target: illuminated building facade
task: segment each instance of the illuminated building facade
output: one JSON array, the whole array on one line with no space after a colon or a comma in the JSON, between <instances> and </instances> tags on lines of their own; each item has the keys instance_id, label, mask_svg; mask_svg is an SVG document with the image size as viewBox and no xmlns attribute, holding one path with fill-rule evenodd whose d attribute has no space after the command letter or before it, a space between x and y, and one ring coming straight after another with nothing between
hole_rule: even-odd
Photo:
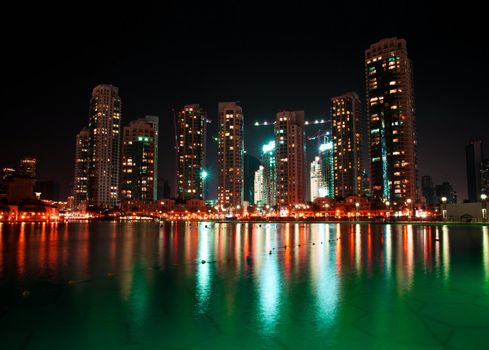
<instances>
[{"instance_id":1,"label":"illuminated building facade","mask_svg":"<svg viewBox=\"0 0 489 350\"><path fill-rule=\"evenodd\" d=\"M371 45L365 52L365 68L367 99L367 106L369 141L370 151L372 196L378 200L389 200L394 205L399 205L409 199L417 201L417 167L416 148L415 115L412 72L412 64L408 54L405 39L388 38Z\"/></svg>"},{"instance_id":2,"label":"illuminated building facade","mask_svg":"<svg viewBox=\"0 0 489 350\"><path fill-rule=\"evenodd\" d=\"M254 198L254 183L255 173L259 168L260 164L261 164L259 159L245 152L244 157L244 183L243 181L244 193L243 200L251 204L255 204L256 202Z\"/></svg>"},{"instance_id":3,"label":"illuminated building facade","mask_svg":"<svg viewBox=\"0 0 489 350\"><path fill-rule=\"evenodd\" d=\"M326 136L322 142L319 147L319 156L321 164L322 180L322 187L319 189L320 197L335 198L335 190L334 153L333 142Z\"/></svg>"},{"instance_id":4,"label":"illuminated building facade","mask_svg":"<svg viewBox=\"0 0 489 350\"><path fill-rule=\"evenodd\" d=\"M325 196L323 192L324 184L323 173L321 169L321 158L317 155L310 165L310 181L311 201L315 202L313 201L317 198Z\"/></svg>"},{"instance_id":5,"label":"illuminated building facade","mask_svg":"<svg viewBox=\"0 0 489 350\"><path fill-rule=\"evenodd\" d=\"M25 158L20 161L19 168L19 175L25 176L33 178L36 178L36 164L37 162L35 158Z\"/></svg>"},{"instance_id":6,"label":"illuminated building facade","mask_svg":"<svg viewBox=\"0 0 489 350\"><path fill-rule=\"evenodd\" d=\"M156 168L156 159L157 150L156 146L157 128L158 122L156 117L152 116L149 119L141 118L131 123L123 129L122 163L121 188L121 199L124 207L136 206L140 204L148 204L156 200L157 189Z\"/></svg>"},{"instance_id":7,"label":"illuminated building facade","mask_svg":"<svg viewBox=\"0 0 489 350\"><path fill-rule=\"evenodd\" d=\"M489 195L489 159L485 159L481 164L480 174L481 176L481 194L484 194Z\"/></svg>"},{"instance_id":8,"label":"illuminated building facade","mask_svg":"<svg viewBox=\"0 0 489 350\"><path fill-rule=\"evenodd\" d=\"M88 196L89 204L102 208L111 208L116 207L119 203L120 150L121 112L121 101L117 87L110 85L103 84L97 86L93 89L89 111L89 154L88 187Z\"/></svg>"},{"instance_id":9,"label":"illuminated building facade","mask_svg":"<svg viewBox=\"0 0 489 350\"><path fill-rule=\"evenodd\" d=\"M361 112L360 100L358 96L355 92L350 92L345 94L331 99L331 115L332 129L333 151L334 177L334 196L346 198L347 196L362 195L362 168L361 145L361 128L360 124Z\"/></svg>"},{"instance_id":10,"label":"illuminated building facade","mask_svg":"<svg viewBox=\"0 0 489 350\"><path fill-rule=\"evenodd\" d=\"M267 199L267 194L265 178L265 167L262 165L260 165L258 170L255 171L254 180L254 202L257 207L262 207L267 204L268 200Z\"/></svg>"},{"instance_id":11,"label":"illuminated building facade","mask_svg":"<svg viewBox=\"0 0 489 350\"><path fill-rule=\"evenodd\" d=\"M275 141L271 141L262 147L262 158L261 160L264 167L265 190L266 192L266 202L263 204L273 207L276 205L277 189L277 179L276 158L275 153L276 149L276 145Z\"/></svg>"},{"instance_id":12,"label":"illuminated building facade","mask_svg":"<svg viewBox=\"0 0 489 350\"><path fill-rule=\"evenodd\" d=\"M89 159L89 130L86 128L84 128L76 135L75 156L74 193L74 201L75 205L79 205L79 204L88 200L88 181Z\"/></svg>"},{"instance_id":13,"label":"illuminated building facade","mask_svg":"<svg viewBox=\"0 0 489 350\"><path fill-rule=\"evenodd\" d=\"M204 181L202 175L205 168L206 126L206 114L199 104L185 105L178 113L177 124L177 196L181 199L204 199Z\"/></svg>"},{"instance_id":14,"label":"illuminated building facade","mask_svg":"<svg viewBox=\"0 0 489 350\"><path fill-rule=\"evenodd\" d=\"M276 114L275 131L277 182L277 205L292 205L304 203L305 197L305 144L304 139L305 135L304 128L304 111L283 111Z\"/></svg>"},{"instance_id":15,"label":"illuminated building facade","mask_svg":"<svg viewBox=\"0 0 489 350\"><path fill-rule=\"evenodd\" d=\"M218 130L218 204L223 208L236 208L242 204L243 200L243 186L244 166L243 162L244 152L243 115L242 108L235 102L221 102L218 106L219 121Z\"/></svg>"}]
</instances>

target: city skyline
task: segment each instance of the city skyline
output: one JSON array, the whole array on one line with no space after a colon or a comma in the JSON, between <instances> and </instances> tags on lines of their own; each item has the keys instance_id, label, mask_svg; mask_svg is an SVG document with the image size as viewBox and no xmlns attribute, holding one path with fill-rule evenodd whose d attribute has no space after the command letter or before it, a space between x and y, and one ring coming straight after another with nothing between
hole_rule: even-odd
<instances>
[{"instance_id":1,"label":"city skyline","mask_svg":"<svg viewBox=\"0 0 489 350\"><path fill-rule=\"evenodd\" d=\"M18 159L31 156L39 160L39 178L61 182L63 195L68 195L73 184L73 137L86 125L87 99L90 89L101 83L109 83L119 87L124 106L123 125L141 115L152 114L160 116L162 125L171 125L171 109L190 103L199 103L207 110L210 119L209 138L217 135L217 102L221 100L239 100L245 111L245 139L250 141L249 153L259 157L261 140L268 137L269 131L250 127L255 122L273 118L277 111L303 109L308 117L327 117L329 99L345 91L357 90L362 101L362 118L365 114L363 67L363 51L382 38L395 36L406 39L410 57L414 62L416 96L419 164L418 181L424 175L431 175L436 183L447 181L453 184L461 200L467 198L465 171L465 144L472 138L480 138L488 149L487 118L482 104L488 88L478 76L487 76L487 67L469 63L483 61L487 54L482 44L478 21L466 23L454 19L463 17L467 13L434 6L410 4L393 4L392 13L402 13L395 21L388 19L390 11L381 9L382 19L368 27L368 33L360 33L359 28L368 22L363 13L373 13L361 5L351 13L360 23L348 30L352 39L347 44L336 38L337 29L328 34L326 30L334 28L335 18L328 21L326 29L314 32L320 26L313 21L305 26L281 33L266 24L265 17L272 11L266 9L255 22L255 30L246 34L237 28L215 39L205 39L204 34L213 33L218 27L216 17L211 11L201 11L209 21L201 36L189 31L176 34L183 44L168 43L154 20L152 27L131 32L142 20L136 17L122 17L136 19L133 23L120 21L116 15L107 19L119 28L115 40L122 44L119 50L102 54L96 59L77 54L79 49L99 48L102 44L78 32L78 41L68 45L68 50L50 65L43 65L58 52L56 46L62 37L53 27L42 27L37 35L46 34L43 43L53 49L26 66L22 58L12 66L24 68L16 70L16 76L7 75L7 90L2 91L6 102L4 126L11 132L0 140L0 167L16 166ZM185 42L196 43L197 38L202 40L199 58L189 58L181 48ZM162 131L160 148L173 153L173 128L169 127ZM174 158L167 164L160 160L160 177L169 179L173 188ZM215 188L217 176L216 157L209 159L210 176L209 191ZM26 85L42 94L17 95L12 92ZM253 18L251 8L230 10L241 18ZM199 8L192 11L170 8L169 13L177 12L195 18ZM411 28L414 13L420 21L418 28ZM234 35L242 39L241 43L223 40ZM292 9L280 8L279 14L292 14ZM150 36L140 36L149 29L155 29ZM451 23L448 29L436 29L445 23ZM66 32L75 31L75 26L66 25ZM28 121L20 126L15 122L20 119ZM50 126L63 123L62 130ZM467 122L460 126L459 115ZM233 52L228 56L219 56L226 51ZM216 153L211 144L208 153ZM475 102L467 105L468 98ZM315 142L308 142L308 149Z\"/></svg>"}]
</instances>

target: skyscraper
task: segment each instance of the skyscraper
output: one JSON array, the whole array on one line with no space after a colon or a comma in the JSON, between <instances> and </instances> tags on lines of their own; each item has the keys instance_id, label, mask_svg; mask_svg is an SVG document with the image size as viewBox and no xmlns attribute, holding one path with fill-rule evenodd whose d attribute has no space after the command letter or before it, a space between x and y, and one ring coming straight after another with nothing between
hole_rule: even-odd
<instances>
[{"instance_id":1,"label":"skyscraper","mask_svg":"<svg viewBox=\"0 0 489 350\"><path fill-rule=\"evenodd\" d=\"M113 208L119 204L119 188L120 154L121 101L117 87L111 85L104 84L96 86L93 90L89 110L89 149L88 194L89 204L104 208Z\"/></svg>"},{"instance_id":2,"label":"skyscraper","mask_svg":"<svg viewBox=\"0 0 489 350\"><path fill-rule=\"evenodd\" d=\"M479 140L471 140L466 146L466 165L468 193L468 197L469 202L475 202L480 201L481 187L481 168L482 160L484 159L483 152L482 142Z\"/></svg>"},{"instance_id":3,"label":"skyscraper","mask_svg":"<svg viewBox=\"0 0 489 350\"><path fill-rule=\"evenodd\" d=\"M254 204L259 207L262 207L267 204L268 200L267 199L267 193L265 177L265 167L262 165L260 165L258 170L255 171L254 178Z\"/></svg>"},{"instance_id":4,"label":"skyscraper","mask_svg":"<svg viewBox=\"0 0 489 350\"><path fill-rule=\"evenodd\" d=\"M361 113L360 100L358 96L355 92L350 92L331 99L331 112L332 129L333 151L334 158L333 162L334 166L334 196L344 197L362 194L362 177L361 132L360 121Z\"/></svg>"},{"instance_id":5,"label":"skyscraper","mask_svg":"<svg viewBox=\"0 0 489 350\"><path fill-rule=\"evenodd\" d=\"M311 200L313 203L315 199L319 197L324 197L325 195L323 192L324 187L324 183L323 174L321 167L321 160L319 156L316 156L314 160L310 163L310 182Z\"/></svg>"},{"instance_id":6,"label":"skyscraper","mask_svg":"<svg viewBox=\"0 0 489 350\"><path fill-rule=\"evenodd\" d=\"M37 160L34 158L25 158L20 161L19 168L19 174L23 176L27 176L32 178L36 178L36 168Z\"/></svg>"},{"instance_id":7,"label":"skyscraper","mask_svg":"<svg viewBox=\"0 0 489 350\"><path fill-rule=\"evenodd\" d=\"M319 146L319 156L321 164L322 180L322 188L320 188L320 197L335 198L335 184L334 157L334 153L333 142L328 140L330 139L326 134L322 142Z\"/></svg>"},{"instance_id":8,"label":"skyscraper","mask_svg":"<svg viewBox=\"0 0 489 350\"><path fill-rule=\"evenodd\" d=\"M483 193L487 195L489 195L489 159L485 159L481 164L480 177L481 175L481 194Z\"/></svg>"},{"instance_id":9,"label":"skyscraper","mask_svg":"<svg viewBox=\"0 0 489 350\"><path fill-rule=\"evenodd\" d=\"M265 196L264 205L268 205L272 207L276 206L277 188L276 159L275 154L275 141L271 141L262 147L262 153L261 160L264 167Z\"/></svg>"},{"instance_id":10,"label":"skyscraper","mask_svg":"<svg viewBox=\"0 0 489 350\"><path fill-rule=\"evenodd\" d=\"M155 131L154 140L154 155L153 172L154 170L153 196L154 200L158 200L158 183L159 175L158 177L159 147L158 149L159 141L159 116L147 115L143 119L148 123L152 124Z\"/></svg>"},{"instance_id":11,"label":"skyscraper","mask_svg":"<svg viewBox=\"0 0 489 350\"><path fill-rule=\"evenodd\" d=\"M218 204L225 208L235 208L243 202L243 178L244 174L243 163L244 150L243 117L242 108L235 102L221 102L218 106L219 121L218 130Z\"/></svg>"},{"instance_id":12,"label":"skyscraper","mask_svg":"<svg viewBox=\"0 0 489 350\"><path fill-rule=\"evenodd\" d=\"M78 133L76 137L75 154L75 162L74 185L74 201L75 205L79 205L82 201L87 201L88 197L88 182L89 158L89 132L87 128L84 128Z\"/></svg>"},{"instance_id":13,"label":"skyscraper","mask_svg":"<svg viewBox=\"0 0 489 350\"><path fill-rule=\"evenodd\" d=\"M275 131L276 157L277 179L277 205L291 205L303 203L305 198L305 164L304 121L304 111L284 111L276 114Z\"/></svg>"},{"instance_id":14,"label":"skyscraper","mask_svg":"<svg viewBox=\"0 0 489 350\"><path fill-rule=\"evenodd\" d=\"M177 124L177 196L182 199L203 199L203 180L202 175L205 168L206 113L198 104L185 105L178 113Z\"/></svg>"},{"instance_id":15,"label":"skyscraper","mask_svg":"<svg viewBox=\"0 0 489 350\"><path fill-rule=\"evenodd\" d=\"M365 67L369 140L370 151L372 196L378 200L389 200L394 205L401 205L410 198L414 202L417 198L417 166L414 99L411 61L408 55L405 39L388 38L371 45L365 52Z\"/></svg>"},{"instance_id":16,"label":"skyscraper","mask_svg":"<svg viewBox=\"0 0 489 350\"><path fill-rule=\"evenodd\" d=\"M255 172L259 169L260 165L260 160L252 155L245 153L244 156L244 180L243 184L244 190L244 194L243 199L251 204L255 204L254 195L254 184Z\"/></svg>"},{"instance_id":17,"label":"skyscraper","mask_svg":"<svg viewBox=\"0 0 489 350\"><path fill-rule=\"evenodd\" d=\"M128 206L140 204L148 204L156 200L157 188L157 179L155 178L156 166L156 155L157 150L156 143L158 118L153 116L148 119L145 117L132 122L123 129L122 163L121 186L121 197L123 204Z\"/></svg>"}]
</instances>

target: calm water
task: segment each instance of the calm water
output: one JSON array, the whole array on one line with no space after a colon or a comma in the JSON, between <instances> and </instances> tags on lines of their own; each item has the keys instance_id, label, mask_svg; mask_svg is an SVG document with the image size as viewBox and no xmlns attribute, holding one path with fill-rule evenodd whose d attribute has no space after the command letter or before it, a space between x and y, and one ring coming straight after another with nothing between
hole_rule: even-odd
<instances>
[{"instance_id":1,"label":"calm water","mask_svg":"<svg viewBox=\"0 0 489 350\"><path fill-rule=\"evenodd\" d=\"M489 227L321 224L228 224L191 223L168 224L161 229L156 223L106 223L84 224L44 224L0 225L0 349L11 349L330 349L489 349Z\"/></svg>"}]
</instances>

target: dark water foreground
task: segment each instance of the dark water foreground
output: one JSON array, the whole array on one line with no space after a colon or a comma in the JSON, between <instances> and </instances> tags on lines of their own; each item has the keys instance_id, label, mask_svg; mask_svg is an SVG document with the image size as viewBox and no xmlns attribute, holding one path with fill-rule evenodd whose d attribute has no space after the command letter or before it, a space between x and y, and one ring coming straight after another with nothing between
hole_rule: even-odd
<instances>
[{"instance_id":1,"label":"dark water foreground","mask_svg":"<svg viewBox=\"0 0 489 350\"><path fill-rule=\"evenodd\" d=\"M325 224L240 224L178 223L161 228L155 223L104 223L83 224L38 224L0 225L0 349L352 349L489 349L489 227Z\"/></svg>"}]
</instances>

